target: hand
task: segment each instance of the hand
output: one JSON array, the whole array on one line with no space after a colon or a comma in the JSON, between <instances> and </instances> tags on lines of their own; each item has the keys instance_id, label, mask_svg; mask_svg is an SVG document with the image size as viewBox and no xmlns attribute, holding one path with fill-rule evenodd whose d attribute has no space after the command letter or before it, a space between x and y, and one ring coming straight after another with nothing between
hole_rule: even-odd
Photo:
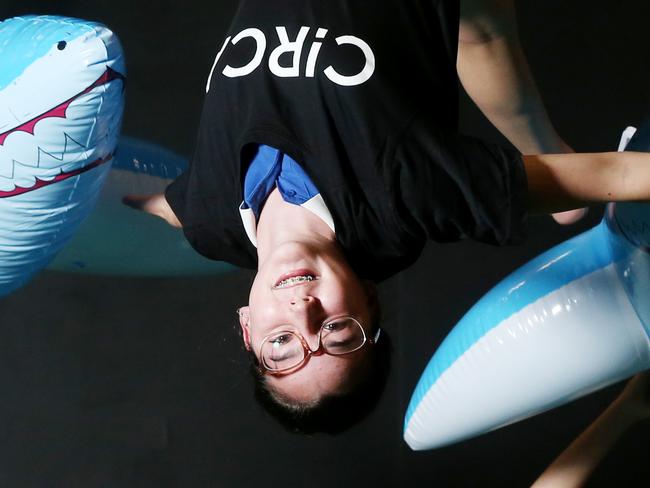
<instances>
[{"instance_id":1,"label":"hand","mask_svg":"<svg viewBox=\"0 0 650 488\"><path fill-rule=\"evenodd\" d=\"M163 194L141 195L127 195L123 197L122 202L126 205L137 210L140 210L163 219L170 225L177 228L181 228L182 226Z\"/></svg>"}]
</instances>

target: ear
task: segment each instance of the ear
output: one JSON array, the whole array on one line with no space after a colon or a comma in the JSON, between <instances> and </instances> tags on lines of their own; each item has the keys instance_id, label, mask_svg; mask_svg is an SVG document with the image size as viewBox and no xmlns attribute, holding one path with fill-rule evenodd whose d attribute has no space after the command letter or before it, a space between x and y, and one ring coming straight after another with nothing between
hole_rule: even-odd
<instances>
[{"instance_id":1,"label":"ear","mask_svg":"<svg viewBox=\"0 0 650 488\"><path fill-rule=\"evenodd\" d=\"M249 321L250 323L249 310L249 306L245 306L238 309L239 321L240 326L242 331L242 337L246 348L249 352L251 349L250 330Z\"/></svg>"}]
</instances>

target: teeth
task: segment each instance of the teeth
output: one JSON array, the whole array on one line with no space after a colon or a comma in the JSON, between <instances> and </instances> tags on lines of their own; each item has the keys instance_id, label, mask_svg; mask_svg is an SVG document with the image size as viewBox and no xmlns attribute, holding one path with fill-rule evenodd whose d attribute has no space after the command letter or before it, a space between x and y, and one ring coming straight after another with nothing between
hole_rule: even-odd
<instances>
[{"instance_id":1,"label":"teeth","mask_svg":"<svg viewBox=\"0 0 650 488\"><path fill-rule=\"evenodd\" d=\"M277 289L285 287L292 285L296 283L312 281L316 279L314 276L308 275L302 276L297 276L286 279L281 281L273 287Z\"/></svg>"}]
</instances>

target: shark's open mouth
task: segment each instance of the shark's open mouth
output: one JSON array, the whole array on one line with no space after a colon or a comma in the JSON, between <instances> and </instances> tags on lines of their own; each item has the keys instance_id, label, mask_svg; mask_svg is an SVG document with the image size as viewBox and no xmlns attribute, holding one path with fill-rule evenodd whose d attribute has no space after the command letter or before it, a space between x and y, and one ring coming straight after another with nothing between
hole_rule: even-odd
<instances>
[{"instance_id":1,"label":"shark's open mouth","mask_svg":"<svg viewBox=\"0 0 650 488\"><path fill-rule=\"evenodd\" d=\"M4 145L4 143L8 136L15 132L25 132L32 135L34 134L34 128L38 122L45 119L54 117L65 118L67 110L73 101L97 87L108 83L116 79L120 79L125 83L125 76L108 67L106 70L97 80L82 91L48 111L10 130L0 134L0 146Z\"/></svg>"},{"instance_id":2,"label":"shark's open mouth","mask_svg":"<svg viewBox=\"0 0 650 488\"><path fill-rule=\"evenodd\" d=\"M125 81L124 75L108 67L105 72L94 82L83 90L72 97L49 110L14 128L0 134L0 146L3 146L8 137L15 132L23 132L33 135L36 124L41 121L48 118L66 118L67 111L69 107L75 100L96 88L117 79ZM50 185L81 174L109 161L112 159L113 155L109 154L79 168L67 172L63 170L51 179L45 180L35 177L35 184L29 187L23 187L17 186L11 191L0 191L0 198L5 198L22 194Z\"/></svg>"}]
</instances>

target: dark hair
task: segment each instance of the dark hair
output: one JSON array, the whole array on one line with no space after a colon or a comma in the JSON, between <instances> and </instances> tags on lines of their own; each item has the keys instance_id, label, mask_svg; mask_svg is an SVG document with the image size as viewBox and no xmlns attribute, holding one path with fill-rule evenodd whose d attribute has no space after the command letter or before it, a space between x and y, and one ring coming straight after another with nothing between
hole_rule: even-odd
<instances>
[{"instance_id":1,"label":"dark hair","mask_svg":"<svg viewBox=\"0 0 650 488\"><path fill-rule=\"evenodd\" d=\"M260 372L257 359L253 352L250 371L254 381L254 390L256 401L273 417L290 432L304 434L313 434L319 432L333 434L338 434L348 429L360 421L373 411L382 396L390 370L391 346L389 336L382 330L379 340L368 351L357 372L362 378L347 394L325 396L314 403L301 403L284 399L267 384L265 375ZM377 331L378 324L372 329Z\"/></svg>"}]
</instances>

